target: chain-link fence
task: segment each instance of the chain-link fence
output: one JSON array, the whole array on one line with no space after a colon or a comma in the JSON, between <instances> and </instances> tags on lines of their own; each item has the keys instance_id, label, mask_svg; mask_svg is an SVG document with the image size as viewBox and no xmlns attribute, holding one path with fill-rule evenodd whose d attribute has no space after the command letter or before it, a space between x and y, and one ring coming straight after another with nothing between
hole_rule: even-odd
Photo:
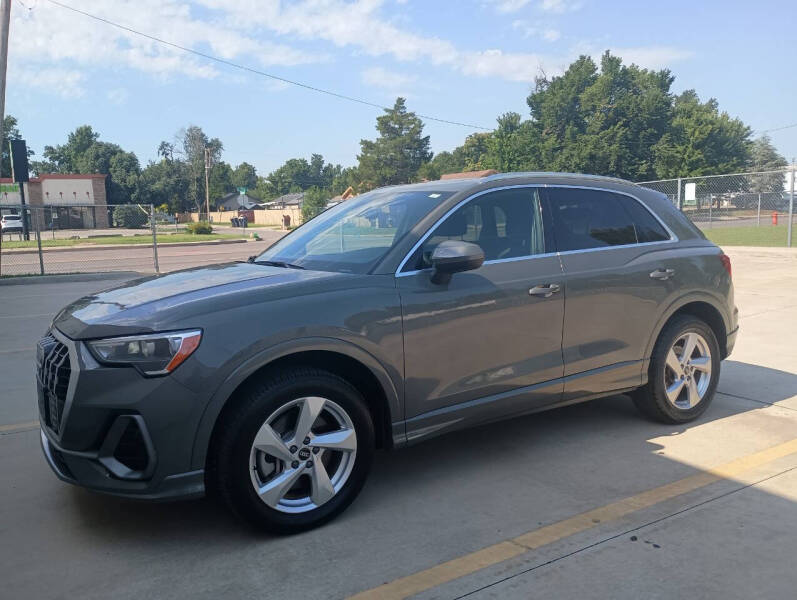
<instances>
[{"instance_id":1,"label":"chain-link fence","mask_svg":"<svg viewBox=\"0 0 797 600\"><path fill-rule=\"evenodd\" d=\"M721 245L775 246L792 246L792 229L797 223L794 213L793 191L794 169L790 168L761 172L671 179L643 182L638 184L665 194L713 241Z\"/></svg>"},{"instance_id":2,"label":"chain-link fence","mask_svg":"<svg viewBox=\"0 0 797 600\"><path fill-rule=\"evenodd\" d=\"M22 206L18 205L0 205L2 220L2 235L0 239L0 277L12 276L123 271L143 273L158 273L185 267L242 259L260 249L246 245L218 248L219 244L243 242L253 237L241 228L217 227L211 233L191 231L192 224L178 224L173 216L159 213L150 205L131 204L115 205Z\"/></svg>"}]
</instances>

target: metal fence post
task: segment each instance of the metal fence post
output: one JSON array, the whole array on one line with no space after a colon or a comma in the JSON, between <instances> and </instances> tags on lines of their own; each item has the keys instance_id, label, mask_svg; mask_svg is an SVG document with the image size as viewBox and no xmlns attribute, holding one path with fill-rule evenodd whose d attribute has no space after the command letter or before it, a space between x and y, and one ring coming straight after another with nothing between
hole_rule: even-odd
<instances>
[{"instance_id":1,"label":"metal fence post","mask_svg":"<svg viewBox=\"0 0 797 600\"><path fill-rule=\"evenodd\" d=\"M713 196L711 193L709 196L709 218L708 225L710 229L712 225L712 218L713 200Z\"/></svg>"},{"instance_id":2,"label":"metal fence post","mask_svg":"<svg viewBox=\"0 0 797 600\"><path fill-rule=\"evenodd\" d=\"M794 206L795 173L797 172L795 169L795 163L793 162L792 166L790 190L789 212L787 232L787 247L792 247L792 226Z\"/></svg>"},{"instance_id":3,"label":"metal fence post","mask_svg":"<svg viewBox=\"0 0 797 600\"><path fill-rule=\"evenodd\" d=\"M40 276L45 274L42 249L41 240L40 226L39 219L36 219L35 228L36 238L38 250L38 254L40 267Z\"/></svg>"},{"instance_id":4,"label":"metal fence post","mask_svg":"<svg viewBox=\"0 0 797 600\"><path fill-rule=\"evenodd\" d=\"M157 245L157 234L155 216L154 205L150 203L150 216L152 236L153 248L153 252L154 266L156 274L159 274L158 250Z\"/></svg>"},{"instance_id":5,"label":"metal fence post","mask_svg":"<svg viewBox=\"0 0 797 600\"><path fill-rule=\"evenodd\" d=\"M760 227L761 207L761 193L759 193L758 196L757 217L757 226Z\"/></svg>"},{"instance_id":6,"label":"metal fence post","mask_svg":"<svg viewBox=\"0 0 797 600\"><path fill-rule=\"evenodd\" d=\"M678 185L677 194L677 206L679 210L683 211L683 205L681 189L681 185L682 179L679 177L677 180L677 187Z\"/></svg>"}]
</instances>

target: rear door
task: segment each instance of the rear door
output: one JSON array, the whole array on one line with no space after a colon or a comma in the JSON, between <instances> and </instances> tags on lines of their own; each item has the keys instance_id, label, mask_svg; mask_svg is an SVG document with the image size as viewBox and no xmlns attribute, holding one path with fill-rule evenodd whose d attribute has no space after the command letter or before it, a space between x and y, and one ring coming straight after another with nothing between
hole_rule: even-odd
<instances>
[{"instance_id":1,"label":"rear door","mask_svg":"<svg viewBox=\"0 0 797 600\"><path fill-rule=\"evenodd\" d=\"M549 187L547 191L554 234L564 273L565 313L563 332L563 350L565 377L564 399L568 399L640 385L642 377L641 363L651 329L657 321L662 305L677 291L678 279L672 243L676 240L669 230L637 199L630 195L610 190L567 187Z\"/></svg>"},{"instance_id":2,"label":"rear door","mask_svg":"<svg viewBox=\"0 0 797 600\"><path fill-rule=\"evenodd\" d=\"M403 311L407 432L409 439L440 429L497 418L560 400L563 368L561 345L563 309L560 263L543 231L539 187L515 187L483 193L463 204L434 227L411 254L396 277ZM454 274L448 284L432 284L428 258L439 243L454 238L479 244L487 259L478 270ZM530 290L547 285L560 286L558 292L530 294Z\"/></svg>"}]
</instances>

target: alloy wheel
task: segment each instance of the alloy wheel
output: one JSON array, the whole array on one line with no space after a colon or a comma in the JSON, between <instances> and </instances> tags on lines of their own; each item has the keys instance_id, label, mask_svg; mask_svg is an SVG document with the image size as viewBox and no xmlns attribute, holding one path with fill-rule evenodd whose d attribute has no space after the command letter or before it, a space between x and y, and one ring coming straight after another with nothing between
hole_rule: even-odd
<instances>
[{"instance_id":1,"label":"alloy wheel","mask_svg":"<svg viewBox=\"0 0 797 600\"><path fill-rule=\"evenodd\" d=\"M711 383L712 359L709 345L705 338L698 333L693 331L684 333L677 338L667 353L664 372L665 393L669 402L675 407L682 410L687 410L695 407L703 398Z\"/></svg>"},{"instance_id":2,"label":"alloy wheel","mask_svg":"<svg viewBox=\"0 0 797 600\"><path fill-rule=\"evenodd\" d=\"M357 448L357 437L352 420L343 408L333 401L325 398L313 396L298 398L285 404L269 416L257 432L250 450L249 466L252 485L262 501L270 507L283 513L301 513L313 510L331 500L346 483L354 466Z\"/></svg>"}]
</instances>

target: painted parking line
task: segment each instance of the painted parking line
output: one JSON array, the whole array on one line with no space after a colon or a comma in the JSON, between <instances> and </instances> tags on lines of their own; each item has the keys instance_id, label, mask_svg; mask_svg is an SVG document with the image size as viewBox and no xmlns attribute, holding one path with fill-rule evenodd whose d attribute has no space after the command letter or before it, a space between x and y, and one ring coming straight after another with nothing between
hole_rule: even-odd
<instances>
[{"instance_id":1,"label":"painted parking line","mask_svg":"<svg viewBox=\"0 0 797 600\"><path fill-rule=\"evenodd\" d=\"M40 423L38 420L14 424L0 425L0 434L7 434L16 433L20 432L27 431L40 427Z\"/></svg>"},{"instance_id":2,"label":"painted parking line","mask_svg":"<svg viewBox=\"0 0 797 600\"><path fill-rule=\"evenodd\" d=\"M740 458L682 479L609 504L487 547L354 595L350 600L394 600L403 599L446 583L525 553L614 520L724 479L733 478L745 472L787 456L797 453L797 438L789 441Z\"/></svg>"}]
</instances>

